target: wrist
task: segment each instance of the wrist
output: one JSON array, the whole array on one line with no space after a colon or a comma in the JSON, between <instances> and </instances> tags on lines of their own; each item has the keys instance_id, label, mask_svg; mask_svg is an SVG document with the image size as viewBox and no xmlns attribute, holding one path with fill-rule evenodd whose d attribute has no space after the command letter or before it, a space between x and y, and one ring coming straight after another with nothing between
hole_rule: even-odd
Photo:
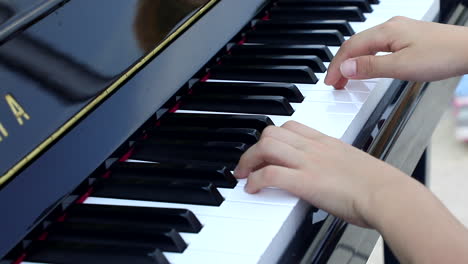
<instances>
[{"instance_id":1,"label":"wrist","mask_svg":"<svg viewBox=\"0 0 468 264\"><path fill-rule=\"evenodd\" d=\"M387 214L392 214L393 209L398 209L394 206L399 203L398 200L406 199L402 197L411 196L411 190L415 190L415 185L418 184L415 180L397 169L390 166L388 166L380 170L379 174L375 175L376 180L368 194L361 203L361 207L359 211L369 227L374 228L380 231L384 224Z\"/></svg>"}]
</instances>

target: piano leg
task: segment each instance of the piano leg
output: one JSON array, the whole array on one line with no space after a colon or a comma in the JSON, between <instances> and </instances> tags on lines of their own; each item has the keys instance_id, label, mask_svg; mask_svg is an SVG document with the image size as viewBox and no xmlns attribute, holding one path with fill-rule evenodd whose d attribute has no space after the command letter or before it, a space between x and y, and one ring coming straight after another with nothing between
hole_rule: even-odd
<instances>
[{"instance_id":1,"label":"piano leg","mask_svg":"<svg viewBox=\"0 0 468 264\"><path fill-rule=\"evenodd\" d=\"M416 166L415 170L413 171L412 176L414 178L420 182L425 185L427 184L427 177L426 179L427 171L427 167L429 164L427 158L428 160L428 149L426 149L423 153L419 161Z\"/></svg>"}]
</instances>

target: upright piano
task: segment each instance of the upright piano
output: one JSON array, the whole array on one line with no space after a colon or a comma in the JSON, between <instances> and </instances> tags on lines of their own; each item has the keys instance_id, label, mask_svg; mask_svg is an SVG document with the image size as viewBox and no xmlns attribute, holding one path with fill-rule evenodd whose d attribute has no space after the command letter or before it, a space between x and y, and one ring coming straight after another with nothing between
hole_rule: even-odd
<instances>
[{"instance_id":1,"label":"upright piano","mask_svg":"<svg viewBox=\"0 0 468 264\"><path fill-rule=\"evenodd\" d=\"M341 44L352 35L384 22L396 15L437 22L440 9L439 0L103 0L0 0L0 212L0 263L344 263L365 263L378 235L373 231L352 226L280 189L267 188L252 196L242 191L246 181L234 179L231 173L242 153L257 140L267 125L281 125L290 120L298 121L364 150L411 174L422 154L450 96L450 90L432 89L428 84L388 79L351 81L344 90L336 90L323 84L327 66ZM458 6L455 24L465 10Z\"/></svg>"}]
</instances>

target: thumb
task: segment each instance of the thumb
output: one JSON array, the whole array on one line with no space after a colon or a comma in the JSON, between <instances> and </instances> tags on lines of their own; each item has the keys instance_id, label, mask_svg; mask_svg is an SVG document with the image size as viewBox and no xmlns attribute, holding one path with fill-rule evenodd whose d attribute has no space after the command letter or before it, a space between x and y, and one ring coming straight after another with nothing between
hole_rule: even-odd
<instances>
[{"instance_id":1,"label":"thumb","mask_svg":"<svg viewBox=\"0 0 468 264\"><path fill-rule=\"evenodd\" d=\"M343 62L340 67L341 74L348 79L358 79L381 78L397 78L396 74L396 70L398 66L396 62L396 54L388 54L390 55L378 56L371 55L367 56L362 56L354 58L349 59Z\"/></svg>"}]
</instances>

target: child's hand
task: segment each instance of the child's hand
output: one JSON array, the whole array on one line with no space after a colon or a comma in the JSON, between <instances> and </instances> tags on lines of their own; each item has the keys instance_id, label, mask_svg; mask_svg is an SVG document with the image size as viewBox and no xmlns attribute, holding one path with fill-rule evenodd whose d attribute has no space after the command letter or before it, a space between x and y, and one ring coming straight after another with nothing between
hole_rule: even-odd
<instances>
[{"instance_id":1,"label":"child's hand","mask_svg":"<svg viewBox=\"0 0 468 264\"><path fill-rule=\"evenodd\" d=\"M330 137L297 122L289 121L281 127L268 126L262 134L260 141L249 149L241 158L235 173L236 178L249 178L245 190L250 193L255 193L266 187L278 187L286 190L306 200L312 204L352 223L362 226L370 227L374 225L370 211L373 204L369 202L383 188L391 187L394 182L402 178L409 178L401 172L357 149L334 138Z\"/></svg>"},{"instance_id":2,"label":"child's hand","mask_svg":"<svg viewBox=\"0 0 468 264\"><path fill-rule=\"evenodd\" d=\"M339 89L344 87L349 79L364 79L381 77L417 81L434 81L468 73L468 28L459 26L446 25L435 23L419 21L403 17L394 17L387 22L355 35L344 43L331 63L324 83ZM378 52L391 52L391 54L382 56L374 56Z\"/></svg>"}]
</instances>

